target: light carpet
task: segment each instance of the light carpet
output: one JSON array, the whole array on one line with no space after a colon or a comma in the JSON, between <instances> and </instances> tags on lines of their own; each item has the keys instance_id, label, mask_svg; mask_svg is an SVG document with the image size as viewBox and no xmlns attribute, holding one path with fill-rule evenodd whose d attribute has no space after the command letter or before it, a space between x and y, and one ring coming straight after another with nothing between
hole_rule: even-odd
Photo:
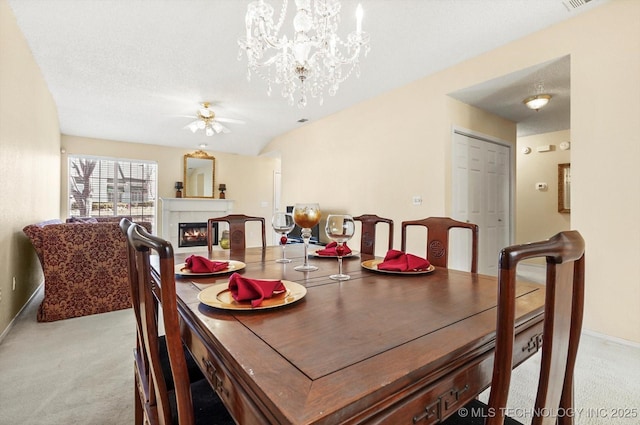
<instances>
[{"instance_id":1,"label":"light carpet","mask_svg":"<svg viewBox=\"0 0 640 425\"><path fill-rule=\"evenodd\" d=\"M36 322L36 310L42 299L42 289L17 318L13 327L0 344L0 425L68 425L72 424L97 425L120 425L133 423L133 399L134 395L132 350L135 344L135 320L130 309L46 323Z\"/></svg>"}]
</instances>

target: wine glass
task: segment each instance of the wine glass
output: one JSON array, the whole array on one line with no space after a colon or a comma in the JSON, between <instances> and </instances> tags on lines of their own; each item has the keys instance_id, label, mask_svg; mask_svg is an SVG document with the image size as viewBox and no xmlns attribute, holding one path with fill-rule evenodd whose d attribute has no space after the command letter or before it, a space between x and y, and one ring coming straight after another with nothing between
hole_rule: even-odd
<instances>
[{"instance_id":1,"label":"wine glass","mask_svg":"<svg viewBox=\"0 0 640 425\"><path fill-rule=\"evenodd\" d=\"M288 263L292 261L291 259L287 259L285 255L285 249L287 242L287 234L294 229L295 225L292 215L284 212L276 212L272 218L272 225L275 232L281 235L280 242L282 246L282 258L275 260L276 262L281 263Z\"/></svg>"},{"instance_id":2,"label":"wine glass","mask_svg":"<svg viewBox=\"0 0 640 425\"><path fill-rule=\"evenodd\" d=\"M309 240L311 236L311 228L319 223L321 215L319 204L315 203L298 203L294 205L293 216L294 222L302 229L301 234L304 244L304 264L300 266L295 267L294 270L301 271L314 271L318 270L318 267L310 265L308 259L308 250Z\"/></svg>"},{"instance_id":3,"label":"wine glass","mask_svg":"<svg viewBox=\"0 0 640 425\"><path fill-rule=\"evenodd\" d=\"M329 214L327 220L325 230L328 237L337 243L336 250L338 261L338 274L334 274L329 276L331 279L340 281L350 279L350 276L342 272L342 257L345 250L344 244L354 236L355 226L353 218L349 215L345 215Z\"/></svg>"}]
</instances>

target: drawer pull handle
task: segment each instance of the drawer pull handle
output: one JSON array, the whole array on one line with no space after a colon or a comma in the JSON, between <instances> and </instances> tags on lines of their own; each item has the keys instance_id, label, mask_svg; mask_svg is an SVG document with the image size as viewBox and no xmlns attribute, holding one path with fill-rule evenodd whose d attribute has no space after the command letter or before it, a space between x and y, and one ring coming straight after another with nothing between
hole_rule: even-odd
<instances>
[{"instance_id":1,"label":"drawer pull handle","mask_svg":"<svg viewBox=\"0 0 640 425\"><path fill-rule=\"evenodd\" d=\"M205 366L207 375L209 376L210 380L213 384L214 390L219 394L223 394L228 396L228 390L224 387L222 378L220 376L216 368L212 362L208 359L203 357L202 361Z\"/></svg>"},{"instance_id":2,"label":"drawer pull handle","mask_svg":"<svg viewBox=\"0 0 640 425\"><path fill-rule=\"evenodd\" d=\"M440 402L440 398L431 404L425 407L423 412L419 415L413 417L413 425L424 420L427 420L433 417L438 415L438 407Z\"/></svg>"},{"instance_id":3,"label":"drawer pull handle","mask_svg":"<svg viewBox=\"0 0 640 425\"><path fill-rule=\"evenodd\" d=\"M527 344L522 347L522 351L524 352L525 351L529 352L533 351L537 351L542 347L543 341L543 334L536 334L531 337L527 343Z\"/></svg>"},{"instance_id":4,"label":"drawer pull handle","mask_svg":"<svg viewBox=\"0 0 640 425\"><path fill-rule=\"evenodd\" d=\"M441 398L443 401L443 406L441 406L442 410L446 412L456 406L460 399L460 396L469 389L469 385L467 383L462 389L454 388L451 389L448 394L441 396Z\"/></svg>"}]
</instances>

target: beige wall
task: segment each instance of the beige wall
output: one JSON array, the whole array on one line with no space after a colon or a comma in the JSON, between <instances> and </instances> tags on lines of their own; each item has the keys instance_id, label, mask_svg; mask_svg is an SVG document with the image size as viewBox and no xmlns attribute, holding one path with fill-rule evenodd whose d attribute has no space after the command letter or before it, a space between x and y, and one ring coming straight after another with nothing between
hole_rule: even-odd
<instances>
[{"instance_id":1,"label":"beige wall","mask_svg":"<svg viewBox=\"0 0 640 425\"><path fill-rule=\"evenodd\" d=\"M60 138L57 111L50 92L23 36L18 28L12 11L5 0L0 0L0 173L3 189L0 215L0 335L5 330L42 281L41 269L32 246L21 230L25 225L58 217L60 188L58 183ZM16 283L14 292L12 283L15 276Z\"/></svg>"},{"instance_id":2,"label":"beige wall","mask_svg":"<svg viewBox=\"0 0 640 425\"><path fill-rule=\"evenodd\" d=\"M498 137L492 130L479 130L485 122L461 123L461 114L448 98L447 93L566 55L571 55L572 211L571 226L582 233L587 242L585 329L640 342L640 230L636 224L640 211L640 174L636 171L640 158L640 28L640 1L621 0L605 4L581 15L399 89L370 100L275 139L264 151L278 150L282 156L283 200L289 203L297 201L317 201L327 210L345 210L351 213L374 213L392 218L398 223L402 220L449 213L450 198L448 162L450 158L451 126L457 125ZM419 208L410 205L411 195L422 195L424 202Z\"/></svg>"},{"instance_id":3,"label":"beige wall","mask_svg":"<svg viewBox=\"0 0 640 425\"><path fill-rule=\"evenodd\" d=\"M571 214L558 212L558 164L569 163L571 159L570 150L563 150L559 148L560 143L570 141L570 131L567 130L520 138L517 142L516 158L518 174L517 178L516 243L525 243L545 239L561 231L571 229ZM546 145L552 145L554 150L546 152L537 152L537 148ZM548 184L548 189L543 191L537 190L535 185L540 182ZM532 152L526 155L521 150L528 146Z\"/></svg>"},{"instance_id":4,"label":"beige wall","mask_svg":"<svg viewBox=\"0 0 640 425\"><path fill-rule=\"evenodd\" d=\"M443 140L450 140L453 125L476 130L484 134L494 135L515 145L515 124L504 119L470 107L448 97L442 87L448 85L448 75L441 74L431 79L423 80L301 128L274 140L265 151L279 150L282 160L283 201L287 204L298 202L319 202L325 215L331 212L345 212L355 215L371 213L394 220L396 229L394 245L400 248L400 221L447 214L451 196L444 181L450 182L450 148ZM413 252L427 251L424 242L409 241L408 249ZM419 206L412 205L413 195L420 195L424 202ZM359 233L349 244L359 247ZM377 249L379 255L383 255L386 247L380 244Z\"/></svg>"},{"instance_id":5,"label":"beige wall","mask_svg":"<svg viewBox=\"0 0 640 425\"><path fill-rule=\"evenodd\" d=\"M61 182L60 203L62 217L68 217L68 155L88 155L114 158L147 160L156 161L158 165L158 193L161 198L175 198L174 182L183 180L183 155L195 151L155 145L121 142L63 135L61 144L66 153L62 157L60 178ZM226 199L234 200L234 212L264 217L270 223L273 206L273 172L279 170L280 160L268 157L253 157L208 151L208 154L216 157L216 173L215 177L216 187L220 182L227 185ZM247 242L249 246L259 245L262 237L250 227ZM158 210L156 228L153 233L161 234L161 215ZM215 197L219 197L219 192L215 191Z\"/></svg>"}]
</instances>

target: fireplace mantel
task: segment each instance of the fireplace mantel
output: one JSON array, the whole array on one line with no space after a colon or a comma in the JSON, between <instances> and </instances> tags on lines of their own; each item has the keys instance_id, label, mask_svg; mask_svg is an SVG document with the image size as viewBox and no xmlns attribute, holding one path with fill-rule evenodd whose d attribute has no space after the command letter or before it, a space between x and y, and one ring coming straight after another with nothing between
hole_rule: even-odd
<instances>
[{"instance_id":1,"label":"fireplace mantel","mask_svg":"<svg viewBox=\"0 0 640 425\"><path fill-rule=\"evenodd\" d=\"M170 241L176 252L179 252L185 248L178 248L178 240L179 230L178 223L185 222L205 222L210 218L223 216L232 213L234 200L222 199L198 198L161 198L162 227L161 232L161 237L166 240ZM192 252L195 248L186 248ZM207 250L206 246L199 249Z\"/></svg>"}]
</instances>

